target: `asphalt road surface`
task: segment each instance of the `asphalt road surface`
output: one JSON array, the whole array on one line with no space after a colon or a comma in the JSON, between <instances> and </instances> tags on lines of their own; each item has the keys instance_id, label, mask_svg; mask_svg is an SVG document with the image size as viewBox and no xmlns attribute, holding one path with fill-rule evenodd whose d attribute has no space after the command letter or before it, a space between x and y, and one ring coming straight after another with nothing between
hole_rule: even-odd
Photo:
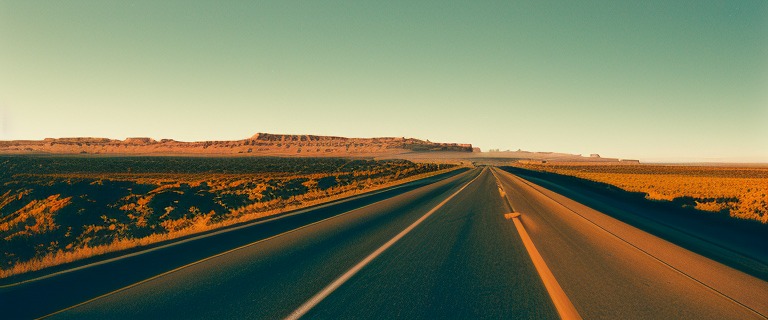
<instances>
[{"instance_id":1,"label":"asphalt road surface","mask_svg":"<svg viewBox=\"0 0 768 320\"><path fill-rule=\"evenodd\" d=\"M582 317L589 319L758 319L768 316L768 283L682 248L504 171L495 169L494 173L498 176L516 212L520 212L523 224L556 278Z\"/></svg>"},{"instance_id":2,"label":"asphalt road surface","mask_svg":"<svg viewBox=\"0 0 768 320\"><path fill-rule=\"evenodd\" d=\"M309 210L293 216L224 233L116 261L10 287L0 288L0 306L10 318L33 318L51 314L51 318L75 319L94 318L258 318L270 319L292 317L331 319L358 318L433 318L558 319L558 310L513 221L504 216L511 211L522 213L519 220L567 298L581 317L588 319L760 319L768 315L768 283L667 242L539 186L495 168L483 168L405 188L351 204Z\"/></svg>"}]
</instances>

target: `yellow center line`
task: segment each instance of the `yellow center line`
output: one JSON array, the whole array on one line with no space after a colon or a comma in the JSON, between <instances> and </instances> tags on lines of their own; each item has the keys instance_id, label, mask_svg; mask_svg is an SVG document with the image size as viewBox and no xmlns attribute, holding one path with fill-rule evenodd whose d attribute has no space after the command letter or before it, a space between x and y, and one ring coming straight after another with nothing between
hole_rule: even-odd
<instances>
[{"instance_id":1,"label":"yellow center line","mask_svg":"<svg viewBox=\"0 0 768 320\"><path fill-rule=\"evenodd\" d=\"M516 211L515 210L514 207L511 202L507 196L507 194L504 190L498 177L496 174L494 169L491 169L491 173L492 173L496 181L496 183L499 189L502 199L504 199L506 203L512 212Z\"/></svg>"},{"instance_id":2,"label":"yellow center line","mask_svg":"<svg viewBox=\"0 0 768 320\"><path fill-rule=\"evenodd\" d=\"M562 319L582 319L572 303L563 290L541 256L524 227L520 219L520 213L512 212L504 215L506 219L512 220L531 259L558 313ZM494 176L501 186L501 184L494 172Z\"/></svg>"},{"instance_id":3,"label":"yellow center line","mask_svg":"<svg viewBox=\"0 0 768 320\"><path fill-rule=\"evenodd\" d=\"M544 260L536 248L520 220L520 214L510 219L512 219L525 247L549 294L559 314L562 319L582 319L567 296L546 264Z\"/></svg>"},{"instance_id":4,"label":"yellow center line","mask_svg":"<svg viewBox=\"0 0 768 320\"><path fill-rule=\"evenodd\" d=\"M639 247L635 244L623 238L594 221L571 208L535 187L531 182L511 174L512 173L505 173L509 176L522 182L533 190L546 197L563 208L575 214L591 224L615 238L623 242L647 256L685 277L703 286L718 295L750 311L763 318L768 319L768 316L763 314L749 306L731 297L711 286L686 273L682 270L655 256L649 252ZM546 189L537 185L539 188Z\"/></svg>"}]
</instances>

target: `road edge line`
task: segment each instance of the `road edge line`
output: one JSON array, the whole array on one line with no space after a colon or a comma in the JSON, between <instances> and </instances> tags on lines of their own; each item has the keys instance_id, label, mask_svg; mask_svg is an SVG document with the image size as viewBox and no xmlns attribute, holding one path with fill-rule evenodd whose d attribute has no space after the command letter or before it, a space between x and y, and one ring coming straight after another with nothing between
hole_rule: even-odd
<instances>
[{"instance_id":1,"label":"road edge line","mask_svg":"<svg viewBox=\"0 0 768 320\"><path fill-rule=\"evenodd\" d=\"M317 209L321 209L355 200L406 187L407 184L428 178L429 177L420 179L385 188L351 196L315 205L261 218L207 231L199 234L194 234L188 235L188 238L182 237L178 239L171 239L170 242L154 247L149 247L138 251L116 256L108 259L100 260L74 267L11 283L4 284L0 284L0 289L10 288L24 284L30 283L89 268L156 251L181 244L206 238L274 221L293 216L304 214ZM354 211L372 204L386 200L385 199L348 211ZM463 174L460 173L454 176L435 181L434 183ZM449 173L460 169L455 169L444 173Z\"/></svg>"},{"instance_id":2,"label":"road edge line","mask_svg":"<svg viewBox=\"0 0 768 320\"><path fill-rule=\"evenodd\" d=\"M361 270L372 261L411 231L444 205L476 180L482 175L483 170L478 175L425 214L377 249L333 281L301 305L285 318L285 320L298 320L337 289Z\"/></svg>"},{"instance_id":3,"label":"road edge line","mask_svg":"<svg viewBox=\"0 0 768 320\"><path fill-rule=\"evenodd\" d=\"M267 238L262 239L234 248L187 264L176 268L151 277L126 286L106 293L60 310L37 318L35 319L44 319L63 312L85 305L92 302L106 297L129 289L178 271L215 258L267 241L292 233L329 220L337 218L370 206L372 206L390 198L388 198L364 206L341 213L312 223L293 229L284 232Z\"/></svg>"}]
</instances>

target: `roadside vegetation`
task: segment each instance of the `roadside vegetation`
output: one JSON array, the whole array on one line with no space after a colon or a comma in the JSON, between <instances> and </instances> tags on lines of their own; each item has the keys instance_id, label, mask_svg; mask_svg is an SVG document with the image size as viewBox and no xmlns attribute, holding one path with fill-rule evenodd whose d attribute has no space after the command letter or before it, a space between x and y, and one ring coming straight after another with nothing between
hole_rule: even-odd
<instances>
[{"instance_id":1,"label":"roadside vegetation","mask_svg":"<svg viewBox=\"0 0 768 320\"><path fill-rule=\"evenodd\" d=\"M684 207L692 207L705 211L728 213L731 217L757 221L768 225L768 168L687 166L637 165L604 165L518 164L515 166L527 169L550 172L610 184L627 191L645 193L647 199L679 203Z\"/></svg>"},{"instance_id":2,"label":"roadside vegetation","mask_svg":"<svg viewBox=\"0 0 768 320\"><path fill-rule=\"evenodd\" d=\"M107 253L138 247L215 229L394 185L455 169L454 165L417 163L401 160L354 160L338 158L221 158L189 157L88 157L66 156L1 156L0 164L0 278L62 264Z\"/></svg>"}]
</instances>

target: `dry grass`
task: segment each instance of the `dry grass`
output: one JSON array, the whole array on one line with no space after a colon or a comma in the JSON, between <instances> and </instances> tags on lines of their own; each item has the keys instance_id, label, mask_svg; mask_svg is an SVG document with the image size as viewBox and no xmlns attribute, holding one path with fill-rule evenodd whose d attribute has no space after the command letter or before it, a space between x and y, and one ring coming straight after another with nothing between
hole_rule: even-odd
<instances>
[{"instance_id":1,"label":"dry grass","mask_svg":"<svg viewBox=\"0 0 768 320\"><path fill-rule=\"evenodd\" d=\"M294 198L287 204L278 201L262 202L230 211L227 219L212 223L210 214L199 214L190 219L165 220L162 224L168 231L167 233L158 233L139 238L117 238L111 243L93 246L85 245L81 247L61 249L47 253L34 259L17 263L10 268L0 270L0 279L16 275L114 252L145 246L234 225L265 217L346 198L360 194L390 187L448 172L461 168L452 167L447 169L420 174L396 180L390 177L376 181L371 180L364 184L348 186L343 190L337 190L332 195L325 192L311 192ZM66 204L61 202L69 199L59 199L57 195L49 199L59 207ZM97 228L108 228L114 231L115 223L107 226L100 226ZM48 209L40 211L49 215L53 212ZM42 206L32 204L32 208L38 208Z\"/></svg>"},{"instance_id":2,"label":"dry grass","mask_svg":"<svg viewBox=\"0 0 768 320\"><path fill-rule=\"evenodd\" d=\"M768 223L768 168L712 167L692 166L628 165L612 166L569 165L548 164L546 165L519 165L523 168L568 175L613 185L627 191L647 193L646 198L654 200L673 200L688 197L694 201L696 209L715 212L728 211L732 217Z\"/></svg>"}]
</instances>

